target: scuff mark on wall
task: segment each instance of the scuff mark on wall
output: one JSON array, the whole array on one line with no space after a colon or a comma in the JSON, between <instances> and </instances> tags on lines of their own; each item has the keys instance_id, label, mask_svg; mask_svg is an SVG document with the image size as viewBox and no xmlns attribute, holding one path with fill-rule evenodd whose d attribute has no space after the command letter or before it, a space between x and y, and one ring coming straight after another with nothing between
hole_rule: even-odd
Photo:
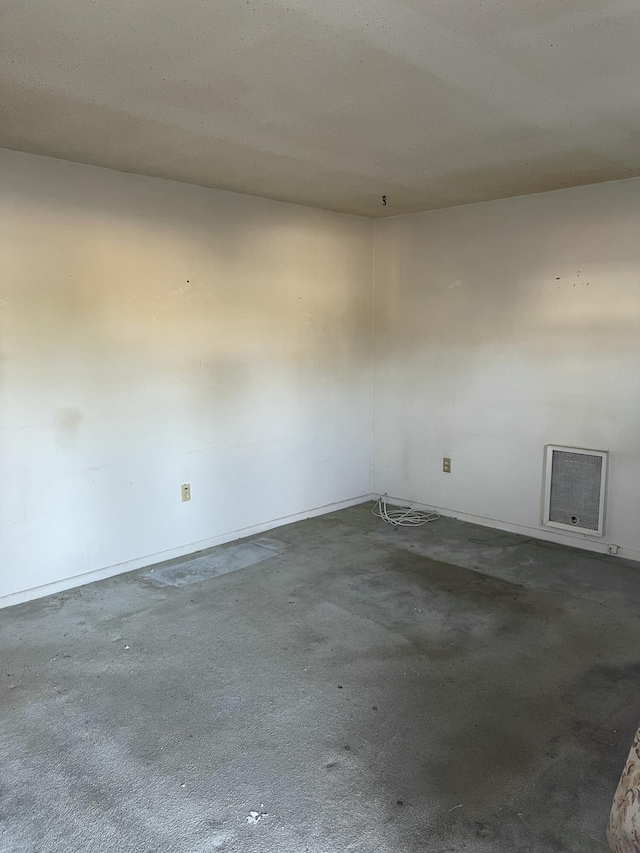
<instances>
[{"instance_id":1,"label":"scuff mark on wall","mask_svg":"<svg viewBox=\"0 0 640 853\"><path fill-rule=\"evenodd\" d=\"M156 296L156 310L151 313L150 318L153 323L157 322L160 313L165 313L173 306L177 305L182 302L184 304L191 301L200 299L203 295L202 284L194 283L187 279L184 285L176 288L172 288L167 291L165 295L161 295ZM211 296L210 292L205 295Z\"/></svg>"},{"instance_id":2,"label":"scuff mark on wall","mask_svg":"<svg viewBox=\"0 0 640 853\"><path fill-rule=\"evenodd\" d=\"M55 411L53 417L53 424L55 431L55 439L56 443L59 447L68 449L75 447L79 436L80 428L83 418L80 412L75 408L61 408Z\"/></svg>"}]
</instances>

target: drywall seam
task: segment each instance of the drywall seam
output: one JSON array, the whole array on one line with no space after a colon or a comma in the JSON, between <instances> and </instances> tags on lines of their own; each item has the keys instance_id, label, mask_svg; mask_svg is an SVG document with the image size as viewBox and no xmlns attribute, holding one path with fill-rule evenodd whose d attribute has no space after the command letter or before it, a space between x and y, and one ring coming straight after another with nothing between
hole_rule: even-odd
<instances>
[{"instance_id":1,"label":"drywall seam","mask_svg":"<svg viewBox=\"0 0 640 853\"><path fill-rule=\"evenodd\" d=\"M443 516L510 533L518 534L537 539L601 554L608 554L609 543L598 539L597 541L585 535L579 536L552 531L542 528L533 527L522 524L506 522L496 519L472 514L395 497L385 496L388 503L397 506L405 506L410 505L418 510L434 511ZM617 557L640 562L640 551L621 547L617 551ZM378 497L376 493L374 500Z\"/></svg>"},{"instance_id":2,"label":"drywall seam","mask_svg":"<svg viewBox=\"0 0 640 853\"><path fill-rule=\"evenodd\" d=\"M350 499L333 503L226 533L204 540L99 569L26 590L13 593L0 597L0 609L12 606L129 572L148 567L165 561L187 556L213 547L268 531L282 526L355 506L373 499L372 493Z\"/></svg>"}]
</instances>

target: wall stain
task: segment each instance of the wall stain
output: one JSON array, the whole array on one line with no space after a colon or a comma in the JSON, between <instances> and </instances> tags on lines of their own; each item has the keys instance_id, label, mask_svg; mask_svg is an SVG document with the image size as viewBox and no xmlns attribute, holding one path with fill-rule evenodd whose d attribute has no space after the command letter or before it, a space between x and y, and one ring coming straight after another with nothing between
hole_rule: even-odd
<instances>
[{"instance_id":1,"label":"wall stain","mask_svg":"<svg viewBox=\"0 0 640 853\"><path fill-rule=\"evenodd\" d=\"M54 413L53 418L53 424L55 431L55 441L58 447L70 449L76 446L83 418L78 409L70 407L57 409Z\"/></svg>"}]
</instances>

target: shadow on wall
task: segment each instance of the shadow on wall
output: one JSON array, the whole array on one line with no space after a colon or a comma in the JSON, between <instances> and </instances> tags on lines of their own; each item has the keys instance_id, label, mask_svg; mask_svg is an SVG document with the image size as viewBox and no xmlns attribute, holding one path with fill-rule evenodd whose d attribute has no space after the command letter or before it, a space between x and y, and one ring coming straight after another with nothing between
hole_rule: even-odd
<instances>
[{"instance_id":1,"label":"shadow on wall","mask_svg":"<svg viewBox=\"0 0 640 853\"><path fill-rule=\"evenodd\" d=\"M364 453L353 453L371 430L367 407L371 341L370 300L371 227L368 221L195 188L31 158L37 173L14 180L7 193L8 255L5 264L7 286L3 350L10 369L5 379L3 426L11 433L9 466L21 493L10 514L16 549L21 546L15 523L50 544L49 554L58 576L29 579L30 586L150 554L360 494L370 467ZM179 499L179 483L193 481L193 502L187 515ZM25 566L36 560L36 545L22 557ZM332 455L344 464L328 467Z\"/></svg>"},{"instance_id":2,"label":"shadow on wall","mask_svg":"<svg viewBox=\"0 0 640 853\"><path fill-rule=\"evenodd\" d=\"M543 446L550 443L606 449L612 453L610 508L616 527L613 534L634 550L640 545L629 509L640 496L635 481L640 468L635 437L639 428L640 324L640 252L637 241L637 182L632 181L441 211L376 224L376 426L378 490L475 515L537 527ZM442 456L455 456L457 474L464 470L464 481L440 478Z\"/></svg>"}]
</instances>

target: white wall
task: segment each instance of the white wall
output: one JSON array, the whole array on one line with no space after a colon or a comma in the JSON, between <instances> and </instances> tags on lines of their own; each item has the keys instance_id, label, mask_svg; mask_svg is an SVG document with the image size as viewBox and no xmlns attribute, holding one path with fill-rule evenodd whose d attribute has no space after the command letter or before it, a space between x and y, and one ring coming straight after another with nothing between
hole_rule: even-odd
<instances>
[{"instance_id":1,"label":"white wall","mask_svg":"<svg viewBox=\"0 0 640 853\"><path fill-rule=\"evenodd\" d=\"M71 584L68 579L101 569L128 568L209 545L234 533L371 492L371 331L372 221L7 151L0 151L0 594L6 603ZM180 502L180 484L191 482L192 502ZM20 595L50 583L53 587Z\"/></svg>"},{"instance_id":2,"label":"white wall","mask_svg":"<svg viewBox=\"0 0 640 853\"><path fill-rule=\"evenodd\" d=\"M376 372L374 411L374 490L503 524L540 530L543 446L549 442L611 451L606 541L622 546L630 556L640 556L640 179L618 182L376 221L375 234ZM443 456L452 457L453 474L442 474ZM563 537L573 544L584 544L578 537Z\"/></svg>"},{"instance_id":3,"label":"white wall","mask_svg":"<svg viewBox=\"0 0 640 853\"><path fill-rule=\"evenodd\" d=\"M7 603L192 550L371 492L371 284L374 225L368 220L0 150L0 603ZM461 515L539 534L543 446L553 442L611 451L606 542L617 543L630 556L640 557L640 279L640 179L376 221L375 229L374 489ZM193 501L180 503L179 486L191 482ZM453 457L453 474L440 471L443 455ZM556 535L575 545L581 538Z\"/></svg>"}]
</instances>

